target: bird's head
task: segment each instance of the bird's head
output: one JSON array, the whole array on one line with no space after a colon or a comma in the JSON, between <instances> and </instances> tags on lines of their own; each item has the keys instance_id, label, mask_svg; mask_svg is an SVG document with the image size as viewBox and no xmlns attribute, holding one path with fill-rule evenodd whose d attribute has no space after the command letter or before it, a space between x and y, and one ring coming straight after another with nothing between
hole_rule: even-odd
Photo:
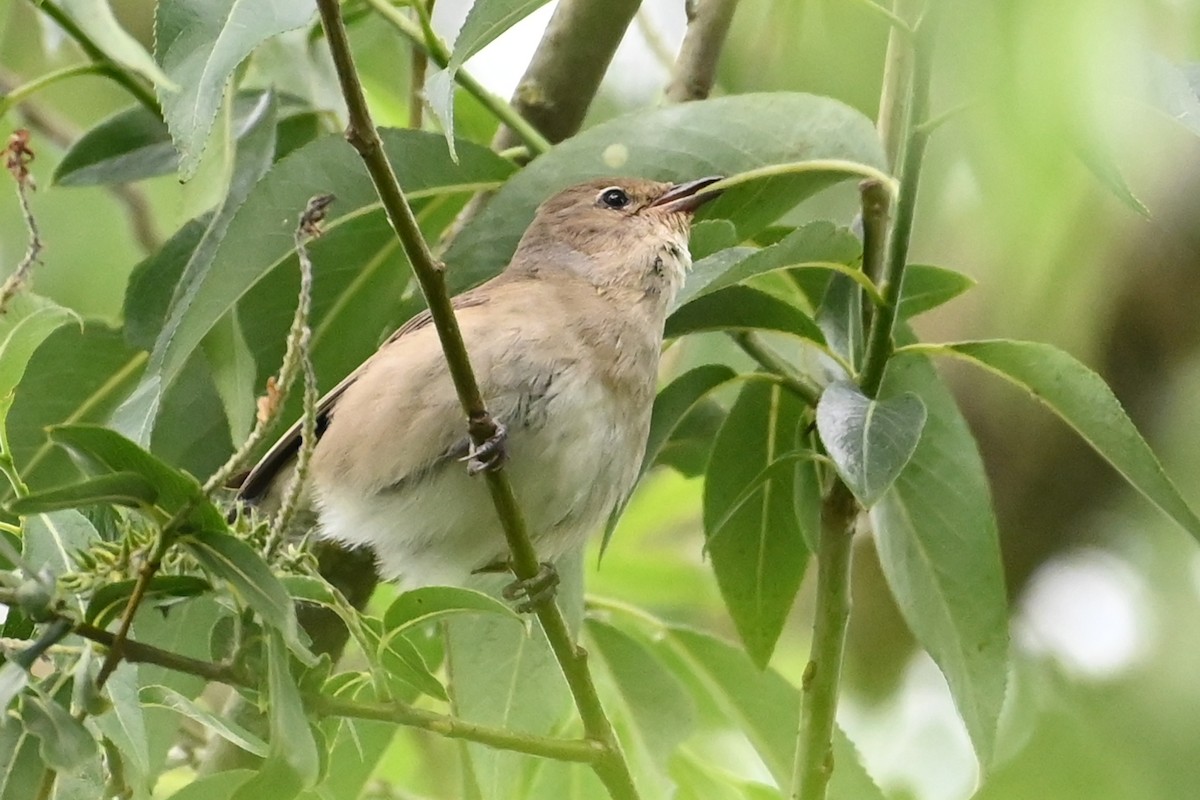
<instances>
[{"instance_id":1,"label":"bird's head","mask_svg":"<svg viewBox=\"0 0 1200 800\"><path fill-rule=\"evenodd\" d=\"M659 291L668 287L672 295L682 281L683 271L690 263L687 248L690 221L697 208L717 195L699 193L721 178L709 177L677 184L630 178L608 178L592 180L562 190L544 202L520 242L512 263L514 268L541 272L564 269L579 274L600 287L617 285Z\"/></svg>"}]
</instances>

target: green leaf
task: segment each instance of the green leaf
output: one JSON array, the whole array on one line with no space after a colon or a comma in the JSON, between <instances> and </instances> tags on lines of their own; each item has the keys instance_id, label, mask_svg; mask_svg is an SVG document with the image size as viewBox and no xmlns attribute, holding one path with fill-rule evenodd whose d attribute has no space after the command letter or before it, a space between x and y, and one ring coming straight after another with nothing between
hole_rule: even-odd
<instances>
[{"instance_id":1,"label":"green leaf","mask_svg":"<svg viewBox=\"0 0 1200 800\"><path fill-rule=\"evenodd\" d=\"M951 355L967 360L1013 383L1052 411L1071 427L1127 480L1130 484L1195 538L1200 539L1200 520L1165 473L1159 461L1131 421L1118 400L1100 376L1070 355L1048 344L1003 340L920 345L922 352Z\"/></svg>"},{"instance_id":2,"label":"green leaf","mask_svg":"<svg viewBox=\"0 0 1200 800\"><path fill-rule=\"evenodd\" d=\"M47 429L61 423L102 423L135 383L145 362L145 354L138 354L126 345L120 332L99 323L87 322L84 327L66 326L53 332L33 354L17 387L7 421L9 441L18 470L31 489L45 488L79 479L83 474L65 452L49 440Z\"/></svg>"},{"instance_id":3,"label":"green leaf","mask_svg":"<svg viewBox=\"0 0 1200 800\"><path fill-rule=\"evenodd\" d=\"M800 511L795 505L794 464L763 474L779 457L793 450L805 411L797 397L772 383L753 381L743 387L714 444L704 486L704 518L706 545L722 596L749 655L761 667L766 667L798 590L808 558Z\"/></svg>"},{"instance_id":4,"label":"green leaf","mask_svg":"<svg viewBox=\"0 0 1200 800\"><path fill-rule=\"evenodd\" d=\"M822 394L816 410L816 422L823 443L838 472L863 506L869 509L891 485L909 461L919 442L926 417L925 407L918 395L907 393L884 400L873 400L864 395L854 383L838 381L827 386Z\"/></svg>"},{"instance_id":5,"label":"green leaf","mask_svg":"<svg viewBox=\"0 0 1200 800\"><path fill-rule=\"evenodd\" d=\"M548 2L548 0L474 0L456 39L447 70L451 75L472 56L518 22Z\"/></svg>"},{"instance_id":6,"label":"green leaf","mask_svg":"<svg viewBox=\"0 0 1200 800\"><path fill-rule=\"evenodd\" d=\"M670 627L655 647L667 657L664 662L676 669L698 703L715 704L725 727L730 723L750 741L779 786L788 786L791 781L796 731L800 709L800 693L773 669L760 670L745 654L732 645L706 634L680 627ZM882 800L883 794L864 769L854 745L839 728L835 728L833 740L834 768L828 794L831 800Z\"/></svg>"},{"instance_id":7,"label":"green leaf","mask_svg":"<svg viewBox=\"0 0 1200 800\"><path fill-rule=\"evenodd\" d=\"M656 655L637 640L614 626L592 619L587 622L586 631L594 653L607 670L617 690L616 697L606 702L605 706L615 718L619 736L644 793L648 796L669 796L671 787L666 775L667 763L673 753L693 732L696 712L693 703L676 678L663 665Z\"/></svg>"},{"instance_id":8,"label":"green leaf","mask_svg":"<svg viewBox=\"0 0 1200 800\"><path fill-rule=\"evenodd\" d=\"M39 739L31 734L21 720L14 715L0 713L0 766L0 800L28 800L31 787L38 786L45 772L45 763L39 752Z\"/></svg>"},{"instance_id":9,"label":"green leaf","mask_svg":"<svg viewBox=\"0 0 1200 800\"><path fill-rule=\"evenodd\" d=\"M850 230L822 220L809 223L794 230L778 242L760 249L738 248L720 251L695 263L687 281L676 299L676 303L681 306L696 298L765 273L806 264L852 264L861 255L861 245Z\"/></svg>"},{"instance_id":10,"label":"green leaf","mask_svg":"<svg viewBox=\"0 0 1200 800\"><path fill-rule=\"evenodd\" d=\"M256 774L252 769L234 769L204 775L185 785L178 791L171 794L167 800L227 800L233 797L239 788ZM264 796L275 800L275 795L269 794Z\"/></svg>"},{"instance_id":11,"label":"green leaf","mask_svg":"<svg viewBox=\"0 0 1200 800\"><path fill-rule=\"evenodd\" d=\"M134 507L153 504L158 496L154 486L140 474L133 472L115 472L102 475L69 485L38 492L12 500L5 507L13 514L24 515L102 504L111 504Z\"/></svg>"},{"instance_id":12,"label":"green leaf","mask_svg":"<svg viewBox=\"0 0 1200 800\"><path fill-rule=\"evenodd\" d=\"M166 123L155 113L141 104L117 112L93 126L72 143L55 168L52 179L55 184L72 187L126 183L177 172L179 159ZM239 140L252 130L257 105L263 94L257 91L241 91L234 99L231 124L234 139ZM296 98L280 98L292 102L292 120L300 117L295 108ZM279 134L283 133L284 120L280 120Z\"/></svg>"},{"instance_id":13,"label":"green leaf","mask_svg":"<svg viewBox=\"0 0 1200 800\"><path fill-rule=\"evenodd\" d=\"M389 636L447 615L464 612L498 614L520 623L520 616L504 603L481 592L465 588L441 586L429 586L402 592L388 608L383 617L383 629Z\"/></svg>"},{"instance_id":14,"label":"green leaf","mask_svg":"<svg viewBox=\"0 0 1200 800\"><path fill-rule=\"evenodd\" d=\"M143 606L165 608L181 600L199 595L211 590L211 585L205 580L196 576L174 575L157 575L151 581L146 590ZM128 579L104 585L93 594L88 604L85 619L98 627L103 628L119 616L124 609L128 599L137 583L137 579Z\"/></svg>"},{"instance_id":15,"label":"green leaf","mask_svg":"<svg viewBox=\"0 0 1200 800\"><path fill-rule=\"evenodd\" d=\"M167 320L176 318L190 305L192 297L207 271L234 217L253 188L271 165L275 146L276 99L273 93L268 91L258 96L249 120L249 132L237 145L231 169L229 184L219 208L210 218L203 234L189 255L171 302ZM168 394L188 363L186 359L180 361L171 372L165 373L163 361L163 344L161 334L151 355L150 365L137 390L114 415L114 425L142 446L150 446L164 395Z\"/></svg>"},{"instance_id":16,"label":"green leaf","mask_svg":"<svg viewBox=\"0 0 1200 800\"><path fill-rule=\"evenodd\" d=\"M223 318L204 341L204 352L211 367L216 388L221 400L233 441L244 441L249 435L255 423L256 409L253 401L257 379L256 364L245 338L237 309Z\"/></svg>"},{"instance_id":17,"label":"green leaf","mask_svg":"<svg viewBox=\"0 0 1200 800\"><path fill-rule=\"evenodd\" d=\"M117 62L126 66L149 80L166 93L178 88L168 75L163 72L153 58L137 40L122 28L113 13L107 0L59 0L58 4L105 54Z\"/></svg>"},{"instance_id":18,"label":"green leaf","mask_svg":"<svg viewBox=\"0 0 1200 800\"><path fill-rule=\"evenodd\" d=\"M79 511L63 510L29 517L25 520L22 554L26 562L47 570L55 577L77 569L72 555L77 551L87 549L99 537L93 525Z\"/></svg>"},{"instance_id":19,"label":"green leaf","mask_svg":"<svg viewBox=\"0 0 1200 800\"><path fill-rule=\"evenodd\" d=\"M737 228L729 221L722 219L696 221L691 227L689 239L689 249L694 265L681 292L688 292L688 284L697 279L697 268L700 262L712 255L736 246L738 242ZM676 303L681 302L677 296Z\"/></svg>"},{"instance_id":20,"label":"green leaf","mask_svg":"<svg viewBox=\"0 0 1200 800\"><path fill-rule=\"evenodd\" d=\"M118 112L96 124L72 144L54 170L52 181L61 186L89 186L129 182L172 173L177 169L178 158L165 123L155 113L140 104Z\"/></svg>"},{"instance_id":21,"label":"green leaf","mask_svg":"<svg viewBox=\"0 0 1200 800\"><path fill-rule=\"evenodd\" d=\"M649 434L638 476L639 481L654 464L686 416L708 394L736 378L737 374L731 367L718 364L705 364L682 375L658 393L653 406ZM609 516L601 545L601 554L607 548L617 524L632 495L631 493L620 501Z\"/></svg>"},{"instance_id":22,"label":"green leaf","mask_svg":"<svg viewBox=\"0 0 1200 800\"><path fill-rule=\"evenodd\" d=\"M18 385L35 351L54 331L76 317L73 312L41 297L24 292L12 297L4 315L0 317L0 398L6 397Z\"/></svg>"},{"instance_id":23,"label":"green leaf","mask_svg":"<svg viewBox=\"0 0 1200 800\"><path fill-rule=\"evenodd\" d=\"M917 264L910 264L905 269L897 317L902 320L909 319L943 304L963 293L975 285L974 279L955 271L931 265Z\"/></svg>"},{"instance_id":24,"label":"green leaf","mask_svg":"<svg viewBox=\"0 0 1200 800\"><path fill-rule=\"evenodd\" d=\"M1174 122L1194 134L1200 135L1200 94L1197 90L1194 65L1190 76L1186 64L1183 68L1152 52L1148 57L1147 71L1149 79L1146 83L1147 101Z\"/></svg>"},{"instance_id":25,"label":"green leaf","mask_svg":"<svg viewBox=\"0 0 1200 800\"><path fill-rule=\"evenodd\" d=\"M259 615L265 623L279 630L289 645L295 650L299 644L297 621L292 601L282 584L259 554L243 541L229 534L202 531L183 536L179 541L208 573L228 583L239 598Z\"/></svg>"},{"instance_id":26,"label":"green leaf","mask_svg":"<svg viewBox=\"0 0 1200 800\"><path fill-rule=\"evenodd\" d=\"M389 682L397 680L423 693L442 701L449 699L446 689L433 673L420 652L410 639L400 633L385 632L381 621L374 618L364 618L363 624L367 637L367 651L381 667ZM406 692L400 687L402 697Z\"/></svg>"},{"instance_id":27,"label":"green leaf","mask_svg":"<svg viewBox=\"0 0 1200 800\"><path fill-rule=\"evenodd\" d=\"M171 0L159 4L155 18L155 54L167 75L181 87L175 92L158 91L164 117L180 156L179 170L182 180L189 180L196 171L230 77L241 62L260 44L274 35L306 25L314 12L310 3L276 3L264 5L243 0Z\"/></svg>"},{"instance_id":28,"label":"green leaf","mask_svg":"<svg viewBox=\"0 0 1200 800\"><path fill-rule=\"evenodd\" d=\"M195 478L172 467L114 431L97 426L85 425L64 425L53 428L50 433L52 440L101 470L119 473L129 471L141 475L157 492L156 505L169 515L184 514L181 522L185 530L210 531L226 531L226 524L221 513L204 494Z\"/></svg>"},{"instance_id":29,"label":"green leaf","mask_svg":"<svg viewBox=\"0 0 1200 800\"><path fill-rule=\"evenodd\" d=\"M37 694L27 694L22 696L19 713L21 719L30 732L40 739L40 753L47 767L60 771L72 771L97 753L96 742L91 733L64 708L52 700Z\"/></svg>"},{"instance_id":30,"label":"green leaf","mask_svg":"<svg viewBox=\"0 0 1200 800\"><path fill-rule=\"evenodd\" d=\"M149 750L149 738L146 723L147 713L138 699L138 671L133 668L116 669L105 685L105 691L112 707L95 719L100 731L119 753L125 768L127 783L134 787L134 796L149 796L152 779ZM94 679L89 677L89 689L95 688Z\"/></svg>"},{"instance_id":31,"label":"green leaf","mask_svg":"<svg viewBox=\"0 0 1200 800\"><path fill-rule=\"evenodd\" d=\"M667 318L663 338L672 338L691 333L718 330L768 330L797 336L824 348L826 338L814 321L802 310L774 296L750 287L734 285L697 298L678 309Z\"/></svg>"},{"instance_id":32,"label":"green leaf","mask_svg":"<svg viewBox=\"0 0 1200 800\"><path fill-rule=\"evenodd\" d=\"M730 175L753 168L803 159L846 159L881 167L884 161L874 124L859 112L832 99L805 94L780 92L739 95L638 111L595 126L552 148L511 179L455 240L446 255L455 287L470 286L498 272L507 263L538 205L557 189L598 176L623 175L682 181L713 174ZM733 188L702 210L703 219L722 218L734 222L740 239L750 238L794 205L819 190L849 177L843 173L811 172L750 183Z\"/></svg>"},{"instance_id":33,"label":"green leaf","mask_svg":"<svg viewBox=\"0 0 1200 800\"><path fill-rule=\"evenodd\" d=\"M171 688L159 685L150 685L141 687L139 694L142 702L147 705L161 707L175 712L198 723L208 730L245 751L264 758L268 756L268 745L258 737L230 719L225 719L202 708L190 699Z\"/></svg>"},{"instance_id":34,"label":"green leaf","mask_svg":"<svg viewBox=\"0 0 1200 800\"><path fill-rule=\"evenodd\" d=\"M252 779L238 788L233 797L239 800L258 800L265 795L274 798L292 798L302 790L312 787L318 779L320 760L316 742L306 716L298 687L290 671L288 653L283 639L278 632L269 632L267 636L267 709L270 737L267 759Z\"/></svg>"},{"instance_id":35,"label":"green leaf","mask_svg":"<svg viewBox=\"0 0 1200 800\"><path fill-rule=\"evenodd\" d=\"M987 767L994 751L997 721L1005 693L1008 651L1008 612L996 525L991 506L986 475L970 431L953 398L925 358L905 357L890 361L878 398L884 401L912 392L920 396L929 413L917 448L905 469L870 512L884 574L900 609L914 635L942 670L981 763Z\"/></svg>"},{"instance_id":36,"label":"green leaf","mask_svg":"<svg viewBox=\"0 0 1200 800\"><path fill-rule=\"evenodd\" d=\"M310 197L318 192L332 192L338 199L324 226L325 234L311 250L318 278L315 290L321 296L327 269L343 270L346 282L359 291L371 287L366 282L398 247L360 158L341 136L330 136L304 146L271 167L236 211L207 266L193 271L159 334L152 360L165 388L175 381L188 359L221 318L250 293L277 265L295 263L293 235L296 221ZM484 147L463 143L458 166L450 161L438 135L414 131L380 131L401 183L413 200L439 195L467 194L498 182L511 172L512 166ZM284 317L281 330L286 331L296 297L294 290L283 299L273 296L271 311ZM255 347L257 316L246 312L241 319L251 346ZM361 234L366 227L372 231L369 253L357 250L362 244L341 234ZM314 321L314 347L319 347L326 334L326 317ZM387 331L371 331L372 349ZM326 297L323 307L328 309L335 299ZM361 302L372 302L369 291ZM346 254L353 247L355 259Z\"/></svg>"}]
</instances>

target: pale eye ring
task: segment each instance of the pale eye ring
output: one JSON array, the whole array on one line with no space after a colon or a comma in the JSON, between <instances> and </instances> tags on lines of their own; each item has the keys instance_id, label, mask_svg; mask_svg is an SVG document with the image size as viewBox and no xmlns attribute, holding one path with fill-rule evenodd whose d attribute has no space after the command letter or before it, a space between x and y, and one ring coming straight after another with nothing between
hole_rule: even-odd
<instances>
[{"instance_id":1,"label":"pale eye ring","mask_svg":"<svg viewBox=\"0 0 1200 800\"><path fill-rule=\"evenodd\" d=\"M630 199L627 193L618 187L610 187L603 190L599 197L600 203L609 208L618 209L624 208L630 203Z\"/></svg>"}]
</instances>

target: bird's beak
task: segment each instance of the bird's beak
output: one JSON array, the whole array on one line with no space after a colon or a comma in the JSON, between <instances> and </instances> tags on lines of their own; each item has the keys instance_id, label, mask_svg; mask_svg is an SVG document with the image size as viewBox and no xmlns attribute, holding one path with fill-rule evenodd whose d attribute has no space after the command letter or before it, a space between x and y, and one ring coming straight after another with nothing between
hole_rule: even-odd
<instances>
[{"instance_id":1,"label":"bird's beak","mask_svg":"<svg viewBox=\"0 0 1200 800\"><path fill-rule=\"evenodd\" d=\"M721 176L710 176L688 182L674 185L649 205L653 208L660 208L667 212L678 213L694 213L700 206L719 195L719 192L703 194L701 190L721 180Z\"/></svg>"}]
</instances>

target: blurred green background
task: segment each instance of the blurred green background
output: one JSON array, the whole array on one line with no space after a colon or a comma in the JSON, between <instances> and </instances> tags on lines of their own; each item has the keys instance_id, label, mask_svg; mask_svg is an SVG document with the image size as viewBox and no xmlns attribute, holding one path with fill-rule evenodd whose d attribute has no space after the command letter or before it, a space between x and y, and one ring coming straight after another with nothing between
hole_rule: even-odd
<instances>
[{"instance_id":1,"label":"blurred green background","mask_svg":"<svg viewBox=\"0 0 1200 800\"><path fill-rule=\"evenodd\" d=\"M1186 0L964 0L946 5L934 78L934 109L948 113L929 145L912 259L964 271L979 282L973 292L919 321L919 333L930 340L1006 337L1051 341L1103 373L1193 505L1200 504L1200 182L1200 105L1186 78L1188 62L1200 62L1200 4ZM977 372L949 374L976 432L993 484L1013 608L1014 664L1000 763L979 792L970 748L936 667L918 654L888 597L868 541L859 541L846 701L840 717L874 776L895 798L1188 798L1200 792L1200 552L1048 414ZM144 253L122 200L103 188L55 188L49 178L65 142L130 101L102 78L85 77L53 86L4 118L3 135L20 125L35 128L35 210L46 246L35 289L88 316L117 321L127 275ZM867 0L741 0L719 72L719 94L793 88L833 96L874 117L888 26ZM660 471L641 488L599 569L589 562L589 589L710 630L732 632L701 550L699 483ZM684 27L682 1L646 0L593 109L590 122L656 102L669 77L655 46L674 51ZM79 53L25 0L1 0L0 77L7 88L79 59ZM407 117L407 50L370 17L352 28L356 52L381 123L402 124ZM214 201L221 186L216 158L185 188L169 176L142 183L154 237L165 237ZM499 92L509 93L547 16L544 8L467 66ZM805 587L774 663L796 679L807 655L811 586ZM14 192L0 189L0 266L8 270L24 253L26 238ZM113 0L119 19L149 47L153 15L151 0ZM841 186L792 213L853 216L854 188ZM436 20L448 36L465 13L467 0L439 0ZM466 109L460 134L487 141L490 122ZM255 58L287 58L283 44ZM299 87L321 98L329 87ZM701 338L686 347L715 347Z\"/></svg>"}]
</instances>

